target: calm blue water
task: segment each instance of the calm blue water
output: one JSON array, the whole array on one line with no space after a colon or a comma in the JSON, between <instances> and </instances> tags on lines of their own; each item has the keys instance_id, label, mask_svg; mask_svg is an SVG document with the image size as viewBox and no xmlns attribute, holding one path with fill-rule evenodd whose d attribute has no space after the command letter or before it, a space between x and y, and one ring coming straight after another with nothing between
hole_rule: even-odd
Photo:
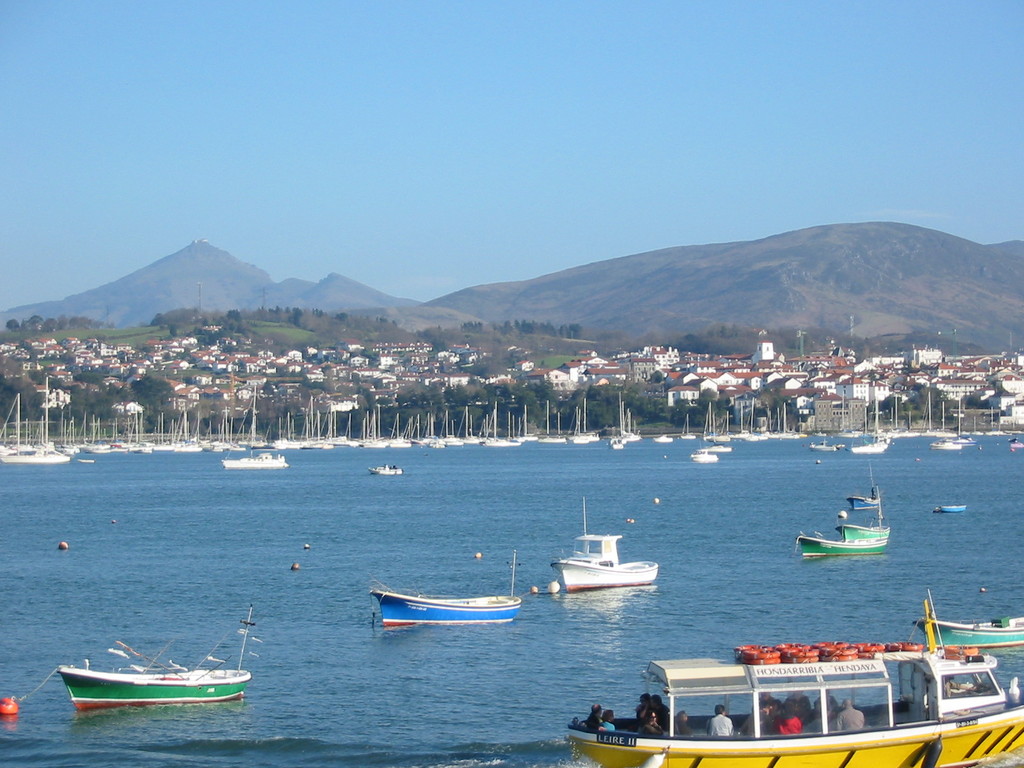
<instances>
[{"instance_id":1,"label":"calm blue water","mask_svg":"<svg viewBox=\"0 0 1024 768\"><path fill-rule=\"evenodd\" d=\"M595 702L627 711L644 688L639 675L650 659L689 656L729 657L735 644L817 640L886 641L908 639L929 587L943 616L971 619L1023 614L1019 492L1024 456L1011 454L1003 437L957 453L929 451L926 438L900 439L884 456L811 453L803 440L738 444L714 466L689 462L693 441L662 445L647 441L613 452L606 445L483 448L293 451L283 472L227 472L216 454L109 455L63 467L0 467L0 696L26 696L61 662L112 668L118 660L104 651L117 640L152 653L175 640L165 657L190 665L203 657L254 604L259 643L245 665L255 673L243 703L76 713L56 676L24 701L18 719L0 723L0 761L16 766L381 766L549 768L571 765L563 725ZM539 586L512 625L384 630L371 624L370 581L438 594L490 594L508 590L512 549L518 550L517 593ZM581 528L581 499L586 496L590 531L623 533L619 551L625 559L655 559L663 568L656 587L553 597L545 593L552 557L567 551ZM799 530L831 532L847 494L868 492L871 472L882 489L893 536L886 556L804 562L792 542ZM1024 652L1001 652L1005 674L1024 674ZM401 477L370 476L366 467L385 462L405 467ZM933 506L968 503L964 515L933 515Z\"/></svg>"}]
</instances>

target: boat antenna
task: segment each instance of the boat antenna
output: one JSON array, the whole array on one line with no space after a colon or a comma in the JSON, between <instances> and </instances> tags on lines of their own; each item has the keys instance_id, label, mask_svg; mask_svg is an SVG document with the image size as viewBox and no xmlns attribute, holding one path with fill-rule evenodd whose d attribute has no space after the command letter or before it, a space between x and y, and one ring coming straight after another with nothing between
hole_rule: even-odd
<instances>
[{"instance_id":1,"label":"boat antenna","mask_svg":"<svg viewBox=\"0 0 1024 768\"><path fill-rule=\"evenodd\" d=\"M517 550L513 549L511 565L511 580L510 595L515 597L515 580L517 557Z\"/></svg>"},{"instance_id":2,"label":"boat antenna","mask_svg":"<svg viewBox=\"0 0 1024 768\"><path fill-rule=\"evenodd\" d=\"M247 618L239 621L243 626L241 630L239 630L243 637L238 663L238 671L240 671L245 654L245 648L249 633L251 627L255 627L255 623L251 621L253 611L253 607L250 603Z\"/></svg>"},{"instance_id":3,"label":"boat antenna","mask_svg":"<svg viewBox=\"0 0 1024 768\"><path fill-rule=\"evenodd\" d=\"M586 498L584 495L583 500L582 508L583 520L583 534L587 536L587 528L586 505Z\"/></svg>"}]
</instances>

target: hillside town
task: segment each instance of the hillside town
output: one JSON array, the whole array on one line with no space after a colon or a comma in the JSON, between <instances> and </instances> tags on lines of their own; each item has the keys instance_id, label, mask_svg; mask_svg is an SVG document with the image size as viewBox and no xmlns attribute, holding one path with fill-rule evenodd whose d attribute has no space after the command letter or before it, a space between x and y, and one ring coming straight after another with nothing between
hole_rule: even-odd
<instances>
[{"instance_id":1,"label":"hillside town","mask_svg":"<svg viewBox=\"0 0 1024 768\"><path fill-rule=\"evenodd\" d=\"M246 347L229 338L202 344L197 336L185 335L167 339L153 339L137 347L95 339L44 337L0 343L0 369L9 383L28 376L50 409L67 410L91 391L114 392L110 414L92 414L92 419L136 417L146 408L131 396L141 381L165 381L164 409L177 414L199 414L208 420L241 418L258 396L261 412L323 414L323 424L335 423L327 416L400 405L403 393L419 390L444 391L487 386L534 386L557 402L591 388L633 388L664 411L666 423L680 424L671 414L693 413L692 427L706 428L704 403L712 402L734 430L830 433L882 424L888 429L919 429L955 426L976 431L1016 429L1024 425L1024 354L948 356L936 348L914 348L901 355L859 359L839 346L822 353L786 357L765 337L746 355L693 354L663 345L604 353L588 348L555 367L541 368L527 349L508 349L513 364L497 375L481 376L470 371L490 353L466 344L437 347L423 341L365 342L348 338L329 348L308 347L279 353ZM622 424L587 424L588 428L609 430ZM534 424L542 424L543 414L533 414ZM208 338L219 329L204 329Z\"/></svg>"}]
</instances>

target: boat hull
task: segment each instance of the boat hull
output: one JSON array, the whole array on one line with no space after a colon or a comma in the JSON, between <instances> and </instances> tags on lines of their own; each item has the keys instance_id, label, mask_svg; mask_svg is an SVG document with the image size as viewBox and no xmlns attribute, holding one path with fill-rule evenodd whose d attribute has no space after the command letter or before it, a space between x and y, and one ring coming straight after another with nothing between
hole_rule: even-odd
<instances>
[{"instance_id":1,"label":"boat hull","mask_svg":"<svg viewBox=\"0 0 1024 768\"><path fill-rule=\"evenodd\" d=\"M107 673L70 667L59 667L58 671L62 678L75 707L80 710L125 706L139 706L167 704L213 703L241 699L252 675L246 671L233 671L215 670L199 675L192 673L177 675L170 673L151 674Z\"/></svg>"},{"instance_id":2,"label":"boat hull","mask_svg":"<svg viewBox=\"0 0 1024 768\"><path fill-rule=\"evenodd\" d=\"M659 567L656 563L646 562L626 563L613 567L604 567L594 564L580 564L563 561L557 561L551 564L558 574L559 581L564 589L569 592L608 588L642 586L652 584L657 578Z\"/></svg>"},{"instance_id":3,"label":"boat hull","mask_svg":"<svg viewBox=\"0 0 1024 768\"><path fill-rule=\"evenodd\" d=\"M858 512L864 511L871 512L876 511L879 506L879 502L877 498L858 496L851 496L846 498L850 506L851 511Z\"/></svg>"},{"instance_id":4,"label":"boat hull","mask_svg":"<svg viewBox=\"0 0 1024 768\"><path fill-rule=\"evenodd\" d=\"M575 756L586 757L605 768L637 768L644 765L659 765L666 768L816 768L894 766L905 768L961 768L974 765L983 758L1006 753L1024 745L1024 708L1019 707L988 716L973 716L947 721L846 734L794 736L767 739L736 737L729 739L646 737L620 731L596 733L570 728L569 739Z\"/></svg>"},{"instance_id":5,"label":"boat hull","mask_svg":"<svg viewBox=\"0 0 1024 768\"><path fill-rule=\"evenodd\" d=\"M69 463L71 459L69 455L53 452L40 452L31 454L17 453L5 456L0 456L0 462L12 465L56 465Z\"/></svg>"},{"instance_id":6,"label":"boat hull","mask_svg":"<svg viewBox=\"0 0 1024 768\"><path fill-rule=\"evenodd\" d=\"M222 464L225 469L230 470L271 470L284 469L289 467L283 455L259 454L258 455L233 459L222 459Z\"/></svg>"},{"instance_id":7,"label":"boat hull","mask_svg":"<svg viewBox=\"0 0 1024 768\"><path fill-rule=\"evenodd\" d=\"M379 590L371 590L371 594L378 600L383 625L387 627L427 624L466 624L510 622L515 618L522 604L521 598L512 596L497 596L456 599L435 598L409 595Z\"/></svg>"},{"instance_id":8,"label":"boat hull","mask_svg":"<svg viewBox=\"0 0 1024 768\"><path fill-rule=\"evenodd\" d=\"M1024 646L1024 626L1014 626L1000 627L993 624L972 624L935 620L934 627L941 641L944 646L961 646L986 648ZM1018 623L1021 619L1010 619L1009 622ZM923 620L918 620L917 625L923 627Z\"/></svg>"},{"instance_id":9,"label":"boat hull","mask_svg":"<svg viewBox=\"0 0 1024 768\"><path fill-rule=\"evenodd\" d=\"M888 538L867 538L841 541L803 535L799 535L796 540L803 557L813 557L855 555L873 555L884 554L888 543Z\"/></svg>"}]
</instances>

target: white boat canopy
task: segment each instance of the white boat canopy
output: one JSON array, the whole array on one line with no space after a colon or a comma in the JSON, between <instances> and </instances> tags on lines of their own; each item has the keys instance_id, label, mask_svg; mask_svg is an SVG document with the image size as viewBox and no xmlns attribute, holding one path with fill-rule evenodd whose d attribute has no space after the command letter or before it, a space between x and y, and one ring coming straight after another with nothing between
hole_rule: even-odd
<instances>
[{"instance_id":1,"label":"white boat canopy","mask_svg":"<svg viewBox=\"0 0 1024 768\"><path fill-rule=\"evenodd\" d=\"M854 690L873 689L873 698L885 704L889 728L894 724L892 682L882 659L861 659L856 661L758 665L730 664L708 659L650 661L645 676L648 681L659 686L669 699L671 736L673 730L677 698L696 697L737 698L745 702L746 712L757 712L759 699L764 695L780 698L793 694L817 693L820 707L826 707L829 695L841 690L846 696ZM827 734L829 712L819 712L823 732ZM760 720L756 718L754 736L761 736Z\"/></svg>"}]
</instances>

